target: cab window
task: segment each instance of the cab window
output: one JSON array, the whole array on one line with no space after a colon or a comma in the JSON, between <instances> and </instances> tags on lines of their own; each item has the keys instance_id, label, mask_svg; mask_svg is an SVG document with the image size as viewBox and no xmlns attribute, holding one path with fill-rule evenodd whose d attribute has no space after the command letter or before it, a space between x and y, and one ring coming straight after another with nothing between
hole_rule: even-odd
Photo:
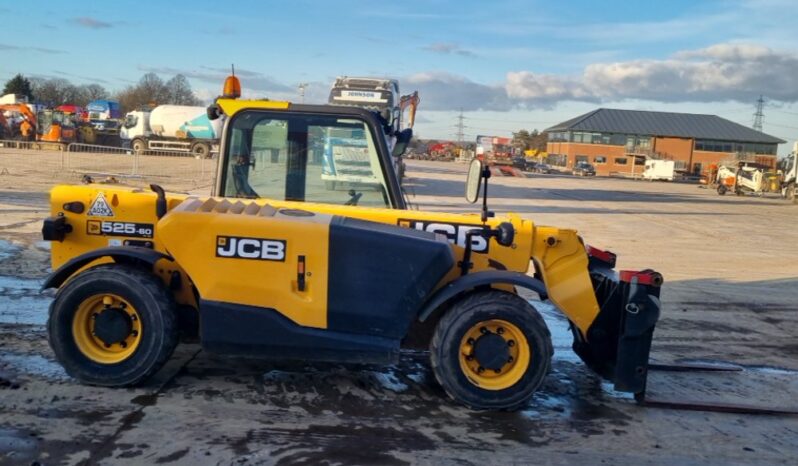
<instances>
[{"instance_id":1,"label":"cab window","mask_svg":"<svg viewBox=\"0 0 798 466\"><path fill-rule=\"evenodd\" d=\"M347 117L320 115L298 115L284 116L272 113L248 111L234 117L228 137L224 168L222 192L225 197L278 199L282 200L381 207L390 207L387 184L384 178L375 142L366 122L355 117Z\"/></svg>"}]
</instances>

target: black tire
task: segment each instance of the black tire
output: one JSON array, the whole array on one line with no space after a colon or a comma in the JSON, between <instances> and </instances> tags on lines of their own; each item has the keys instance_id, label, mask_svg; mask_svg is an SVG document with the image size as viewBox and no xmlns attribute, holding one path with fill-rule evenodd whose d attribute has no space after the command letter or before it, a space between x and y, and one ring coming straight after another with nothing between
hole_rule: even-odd
<instances>
[{"instance_id":1,"label":"black tire","mask_svg":"<svg viewBox=\"0 0 798 466\"><path fill-rule=\"evenodd\" d=\"M473 409L514 410L524 406L539 387L550 370L553 351L550 333L541 315L525 300L512 293L500 291L485 291L468 294L450 306L436 327L430 346L431 365L437 381L451 398ZM460 361L461 343L469 330L483 322L497 319L506 321L517 327L526 339L531 356L529 363L519 380L506 388L490 390L480 387L468 377Z\"/></svg>"},{"instance_id":2,"label":"black tire","mask_svg":"<svg viewBox=\"0 0 798 466\"><path fill-rule=\"evenodd\" d=\"M206 158L210 157L210 146L205 143L195 143L191 149L193 155L200 158Z\"/></svg>"},{"instance_id":3,"label":"black tire","mask_svg":"<svg viewBox=\"0 0 798 466\"><path fill-rule=\"evenodd\" d=\"M784 191L783 197L789 202L794 203L798 203L798 196L796 196L796 186L793 184L788 184Z\"/></svg>"},{"instance_id":4,"label":"black tire","mask_svg":"<svg viewBox=\"0 0 798 466\"><path fill-rule=\"evenodd\" d=\"M717 193L722 196L726 194L727 190L726 186L722 184L720 184L717 189Z\"/></svg>"},{"instance_id":5,"label":"black tire","mask_svg":"<svg viewBox=\"0 0 798 466\"><path fill-rule=\"evenodd\" d=\"M131 141L130 147L134 154L139 155L143 154L147 147L146 142L141 139L137 138Z\"/></svg>"},{"instance_id":6,"label":"black tire","mask_svg":"<svg viewBox=\"0 0 798 466\"><path fill-rule=\"evenodd\" d=\"M57 359L69 375L86 384L117 387L135 385L145 380L159 370L172 354L178 341L178 329L175 303L172 296L158 278L149 272L129 266L107 263L80 273L59 290L50 308L48 324L48 339ZM81 304L95 296L109 293L120 296L132 305L140 319L141 331L140 339L134 351L122 361L111 363L98 363L80 350L73 332L73 322Z\"/></svg>"}]
</instances>

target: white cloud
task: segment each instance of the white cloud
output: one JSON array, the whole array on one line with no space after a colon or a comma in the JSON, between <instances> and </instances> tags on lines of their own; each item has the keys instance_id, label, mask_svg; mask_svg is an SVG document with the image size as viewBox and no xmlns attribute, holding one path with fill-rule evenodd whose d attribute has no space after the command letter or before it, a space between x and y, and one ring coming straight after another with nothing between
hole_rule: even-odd
<instances>
[{"instance_id":1,"label":"white cloud","mask_svg":"<svg viewBox=\"0 0 798 466\"><path fill-rule=\"evenodd\" d=\"M771 101L786 102L798 102L798 88L795 84L798 73L798 54L774 50L764 46L749 44L723 43L700 49L683 51L661 60L636 60L589 64L576 76L545 74L528 71L509 72L503 86L481 84L460 76L439 72L418 74L407 77L404 81L417 86L422 93L425 107L435 110L455 110L462 107L467 110L509 110L513 108L546 108L563 101L602 102L636 99L663 102L708 102L731 101L751 103L762 93Z\"/></svg>"},{"instance_id":2,"label":"white cloud","mask_svg":"<svg viewBox=\"0 0 798 466\"><path fill-rule=\"evenodd\" d=\"M476 54L470 50L463 48L457 44L451 43L437 42L439 43L433 43L421 48L424 50L446 55L450 54L454 54L463 56L472 57Z\"/></svg>"},{"instance_id":3,"label":"white cloud","mask_svg":"<svg viewBox=\"0 0 798 466\"><path fill-rule=\"evenodd\" d=\"M505 110L511 106L504 88L500 85L487 85L474 82L464 77L442 72L426 72L405 77L400 81L404 92L418 90L422 100L422 107L429 110L439 110L462 109L468 111L481 109L488 110Z\"/></svg>"}]
</instances>

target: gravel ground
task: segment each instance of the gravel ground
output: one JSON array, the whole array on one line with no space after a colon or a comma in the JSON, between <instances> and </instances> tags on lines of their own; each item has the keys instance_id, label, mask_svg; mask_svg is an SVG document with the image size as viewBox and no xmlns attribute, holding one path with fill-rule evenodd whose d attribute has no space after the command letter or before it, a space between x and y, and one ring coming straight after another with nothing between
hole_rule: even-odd
<instances>
[{"instance_id":1,"label":"gravel ground","mask_svg":"<svg viewBox=\"0 0 798 466\"><path fill-rule=\"evenodd\" d=\"M536 303L553 331L555 354L552 373L527 408L515 413L474 412L448 402L431 376L425 353L406 352L397 366L290 365L216 358L191 345L181 345L168 365L144 386L133 389L105 389L78 385L61 370L47 345L44 327L50 296L37 291L49 268L48 244L39 241L40 220L47 215L46 179L10 174L0 178L0 464L336 464L681 464L795 464L798 460L798 417L741 415L640 408L627 395L616 393L585 367L572 351L565 319L544 303ZM663 315L656 331L651 358L659 362L689 361L734 362L744 370L730 373L652 374L648 385L655 395L677 399L716 400L798 409L798 232L795 228L798 209L775 198L721 196L693 185L551 175L491 178L490 205L498 212L515 211L539 223L579 229L587 242L619 254L619 268L655 268L664 274ZM473 211L462 199L465 166L453 163L409 162L406 187L411 202L427 210Z\"/></svg>"}]
</instances>

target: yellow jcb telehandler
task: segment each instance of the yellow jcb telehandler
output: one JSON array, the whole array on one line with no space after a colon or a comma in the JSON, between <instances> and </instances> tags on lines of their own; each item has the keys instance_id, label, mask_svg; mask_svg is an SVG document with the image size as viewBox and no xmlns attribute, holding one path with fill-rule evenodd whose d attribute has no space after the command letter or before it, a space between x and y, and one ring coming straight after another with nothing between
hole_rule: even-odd
<instances>
[{"instance_id":1,"label":"yellow jcb telehandler","mask_svg":"<svg viewBox=\"0 0 798 466\"><path fill-rule=\"evenodd\" d=\"M209 117L225 119L216 182L211 197L169 193L154 184L150 190L100 185L56 186L51 193L51 217L44 222L43 237L52 242L52 272L43 288L58 288L48 319L49 343L68 373L82 382L102 386L132 386L148 378L166 362L178 342L178 329L195 332L203 348L211 352L288 359L381 363L396 362L401 347L419 343L428 347L434 376L451 398L477 409L515 409L526 403L548 374L553 351L550 334L539 312L516 292L521 288L532 290L555 305L570 321L576 353L592 368L622 391L640 394L645 390L651 339L660 311L659 295L662 278L656 271L614 271L616 256L586 245L575 230L538 225L517 215L493 216L487 209L488 169L478 160L471 165L466 186L468 201L475 202L482 193L482 213L463 215L408 210L391 161L410 141L410 129L391 135L377 114L361 108L307 105L263 100L239 100L240 86L233 78L208 111ZM360 181L334 190L326 189L318 151L355 151L368 155ZM397 139L391 154L386 143L388 135Z\"/></svg>"}]
</instances>

